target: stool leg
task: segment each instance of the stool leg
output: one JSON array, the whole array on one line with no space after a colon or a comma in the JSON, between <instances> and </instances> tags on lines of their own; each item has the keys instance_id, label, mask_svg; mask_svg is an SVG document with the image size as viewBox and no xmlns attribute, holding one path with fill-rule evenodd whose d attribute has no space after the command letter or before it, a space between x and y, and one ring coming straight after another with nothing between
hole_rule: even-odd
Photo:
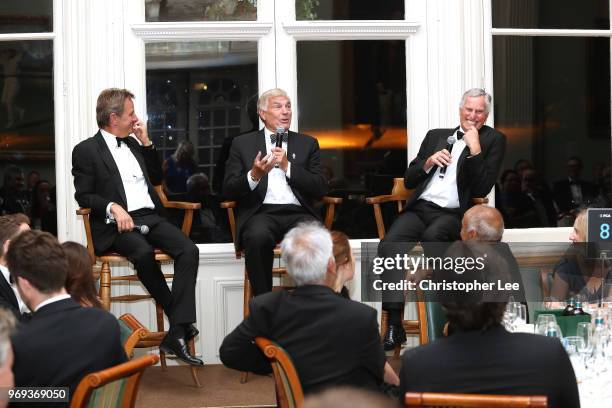
<instances>
[{"instance_id":1,"label":"stool leg","mask_svg":"<svg viewBox=\"0 0 612 408\"><path fill-rule=\"evenodd\" d=\"M197 367L192 365L190 365L191 373L192 377L197 388L201 388L202 386L199 380L197 373ZM195 343L193 339L190 339L188 343L189 350L191 354L195 356Z\"/></svg>"},{"instance_id":2,"label":"stool leg","mask_svg":"<svg viewBox=\"0 0 612 408\"><path fill-rule=\"evenodd\" d=\"M100 274L100 285L99 294L103 308L107 311L110 311L110 306L111 302L110 299L111 291L110 287L111 281L111 272L109 262L102 262L102 266Z\"/></svg>"},{"instance_id":3,"label":"stool leg","mask_svg":"<svg viewBox=\"0 0 612 408\"><path fill-rule=\"evenodd\" d=\"M394 357L399 357L400 355L402 345L400 344L399 344L395 346L394 351ZM404 323L404 310L402 310L400 316L400 320L402 323L402 327L406 330Z\"/></svg>"},{"instance_id":4,"label":"stool leg","mask_svg":"<svg viewBox=\"0 0 612 408\"><path fill-rule=\"evenodd\" d=\"M243 307L243 317L246 318L249 314L249 303L252 297L252 287L251 287L246 268L244 274ZM242 384L248 382L249 373L245 371L241 373L240 382Z\"/></svg>"},{"instance_id":5,"label":"stool leg","mask_svg":"<svg viewBox=\"0 0 612 408\"><path fill-rule=\"evenodd\" d=\"M161 306L156 302L155 301L156 315L157 331L160 332L165 332L164 327L163 314L163 310ZM166 356L164 352L160 349L159 352L162 371L166 371L167 366L166 365Z\"/></svg>"}]
</instances>

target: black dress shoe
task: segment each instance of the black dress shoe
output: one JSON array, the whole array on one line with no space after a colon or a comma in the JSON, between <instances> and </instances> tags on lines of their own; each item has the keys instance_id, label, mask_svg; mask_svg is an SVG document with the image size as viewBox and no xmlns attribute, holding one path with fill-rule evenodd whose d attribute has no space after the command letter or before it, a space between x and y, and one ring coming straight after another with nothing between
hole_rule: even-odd
<instances>
[{"instance_id":1,"label":"black dress shoe","mask_svg":"<svg viewBox=\"0 0 612 408\"><path fill-rule=\"evenodd\" d=\"M186 342L194 338L199 334L199 330L193 324L189 324L185 330L185 338Z\"/></svg>"},{"instance_id":2,"label":"black dress shoe","mask_svg":"<svg viewBox=\"0 0 612 408\"><path fill-rule=\"evenodd\" d=\"M406 340L406 334L404 328L400 325L389 325L385 334L384 340L383 342L384 350L387 351L393 350L397 345L402 345Z\"/></svg>"},{"instance_id":3,"label":"black dress shoe","mask_svg":"<svg viewBox=\"0 0 612 408\"><path fill-rule=\"evenodd\" d=\"M204 365L203 361L191 355L188 350L185 340L182 338L169 338L167 334L162 341L160 345L160 350L164 352L170 354L174 354L178 358L183 361L191 365L202 366Z\"/></svg>"}]
</instances>

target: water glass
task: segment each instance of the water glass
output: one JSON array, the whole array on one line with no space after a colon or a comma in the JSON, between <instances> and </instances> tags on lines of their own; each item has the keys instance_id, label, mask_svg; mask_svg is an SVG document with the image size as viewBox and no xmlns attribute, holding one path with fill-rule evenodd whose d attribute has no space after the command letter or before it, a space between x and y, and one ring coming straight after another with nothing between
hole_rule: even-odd
<instances>
[{"instance_id":1,"label":"water glass","mask_svg":"<svg viewBox=\"0 0 612 408\"><path fill-rule=\"evenodd\" d=\"M550 314L540 314L537 319L536 324L536 328L535 333L545 335L545 332L549 322L553 322L556 323L556 319L554 315Z\"/></svg>"}]
</instances>

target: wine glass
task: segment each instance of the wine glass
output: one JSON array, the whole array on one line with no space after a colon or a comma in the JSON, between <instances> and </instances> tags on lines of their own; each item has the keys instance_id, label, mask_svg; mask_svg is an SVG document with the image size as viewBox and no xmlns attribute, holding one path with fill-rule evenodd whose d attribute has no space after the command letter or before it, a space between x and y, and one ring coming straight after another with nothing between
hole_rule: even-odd
<instances>
[{"instance_id":1,"label":"wine glass","mask_svg":"<svg viewBox=\"0 0 612 408\"><path fill-rule=\"evenodd\" d=\"M515 319L515 325L525 325L527 322L527 310L526 305L516 302L518 303L514 303Z\"/></svg>"},{"instance_id":2,"label":"wine glass","mask_svg":"<svg viewBox=\"0 0 612 408\"><path fill-rule=\"evenodd\" d=\"M584 366L586 368L588 364L588 360L591 356L593 351L592 337L593 333L593 327L591 323L587 322L580 322L577 326L577 336L583 339L582 347L578 349L583 361Z\"/></svg>"},{"instance_id":3,"label":"wine glass","mask_svg":"<svg viewBox=\"0 0 612 408\"><path fill-rule=\"evenodd\" d=\"M545 334L546 328L549 322L556 322L555 316L551 314L540 314L537 319L536 324L536 328L535 332L543 335Z\"/></svg>"},{"instance_id":4,"label":"wine glass","mask_svg":"<svg viewBox=\"0 0 612 408\"><path fill-rule=\"evenodd\" d=\"M584 341L582 337L578 336L568 336L563 339L563 342L573 367L576 376L579 381L582 379L584 369L584 365L579 351L584 348Z\"/></svg>"}]
</instances>

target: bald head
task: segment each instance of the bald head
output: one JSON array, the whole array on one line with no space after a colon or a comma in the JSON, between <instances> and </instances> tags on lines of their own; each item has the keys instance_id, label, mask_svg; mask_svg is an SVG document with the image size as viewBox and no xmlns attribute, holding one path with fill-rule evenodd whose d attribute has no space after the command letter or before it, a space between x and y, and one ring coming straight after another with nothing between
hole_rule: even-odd
<instances>
[{"instance_id":1,"label":"bald head","mask_svg":"<svg viewBox=\"0 0 612 408\"><path fill-rule=\"evenodd\" d=\"M501 240L504 230L504 223L500 212L494 208L482 205L476 205L469 209L463 216L462 224L461 237L463 241L474 240L489 242L497 242Z\"/></svg>"}]
</instances>

